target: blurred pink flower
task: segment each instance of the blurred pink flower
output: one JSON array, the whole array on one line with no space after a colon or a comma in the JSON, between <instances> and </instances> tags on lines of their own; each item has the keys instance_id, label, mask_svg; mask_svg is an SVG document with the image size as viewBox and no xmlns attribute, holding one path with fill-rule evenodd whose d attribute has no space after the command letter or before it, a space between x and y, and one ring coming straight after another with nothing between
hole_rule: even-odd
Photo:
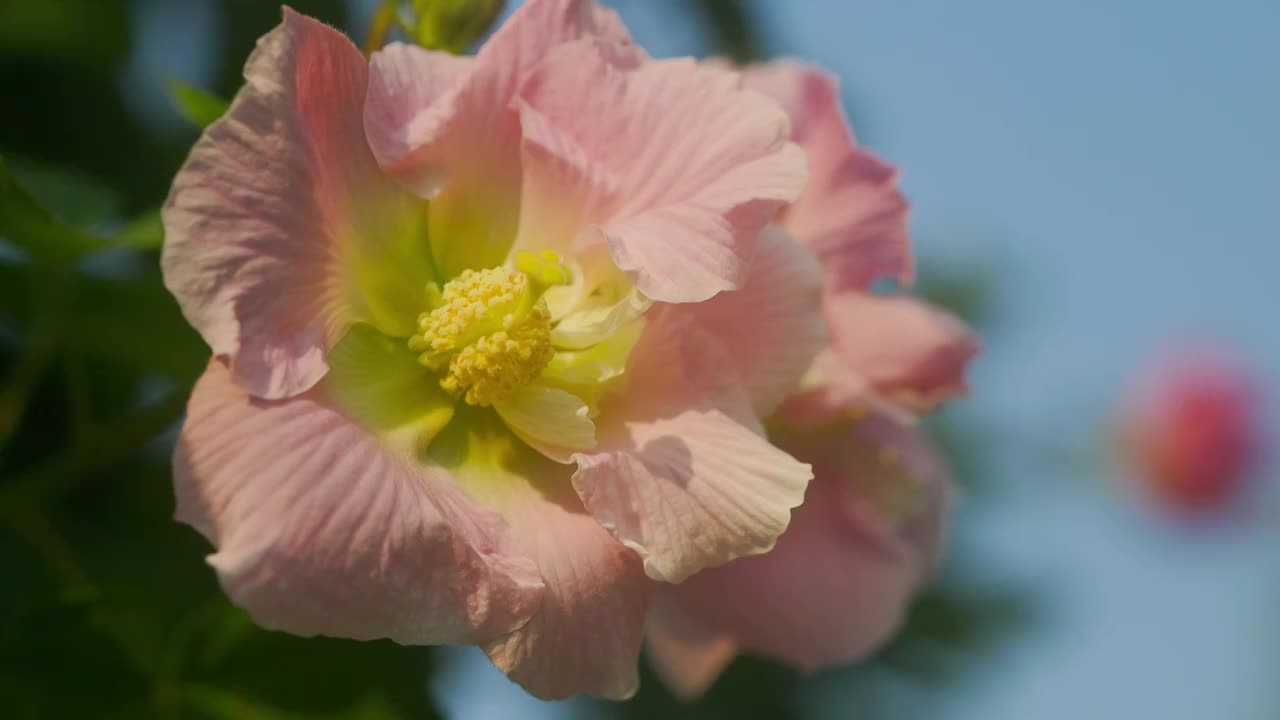
<instances>
[{"instance_id":1,"label":"blurred pink flower","mask_svg":"<svg viewBox=\"0 0 1280 720\"><path fill-rule=\"evenodd\" d=\"M680 582L701 569L772 549L812 476L811 468L768 442L760 420L798 385L825 341L819 264L770 220L804 188L804 157L777 102L742 88L738 74L686 60L653 61L630 43L616 16L586 0L530 0L470 59L393 44L366 61L341 33L291 11L260 43L245 68L246 83L225 116L206 130L178 175L165 209L165 282L215 355L193 393L175 457L177 514L216 546L209 560L229 596L263 625L300 634L480 645L510 677L541 698L588 692L617 699L634 693L644 617L655 581ZM874 273L833 239L842 279ZM865 379L897 392L910 386L889 363Z\"/></svg>"},{"instance_id":2,"label":"blurred pink flower","mask_svg":"<svg viewBox=\"0 0 1280 720\"><path fill-rule=\"evenodd\" d=\"M1130 398L1123 415L1123 441L1149 496L1165 507L1179 513L1200 514L1221 509L1237 497L1250 471L1257 465L1261 449L1256 389L1244 369L1219 353L1185 352L1164 357L1159 364L1148 369Z\"/></svg>"},{"instance_id":3,"label":"blurred pink flower","mask_svg":"<svg viewBox=\"0 0 1280 720\"><path fill-rule=\"evenodd\" d=\"M913 427L915 415L964 390L965 366L980 348L976 338L957 319L904 294L870 294L867 286L886 275L907 282L913 273L906 226L907 205L896 186L896 170L856 145L842 113L835 80L821 71L789 61L746 69L747 86L777 98L793 120L793 139L807 151L811 178L802 196L780 214L780 225L813 253L826 274L823 309L831 340L811 368L805 389L758 394L761 414L778 410L769 424L773 441L814 467L815 479L773 552L704 570L682 584L659 591L648 627L648 648L657 671L677 693L687 697L701 693L739 651L761 654L809 670L853 661L879 648L900 624L906 605L932 569L941 547L952 482L925 438ZM761 341L767 329L712 322L726 346L744 350L730 355L740 371L762 362L746 350ZM704 318L728 317L749 300L740 291L725 293L693 310ZM766 261L759 272L780 266Z\"/></svg>"}]
</instances>

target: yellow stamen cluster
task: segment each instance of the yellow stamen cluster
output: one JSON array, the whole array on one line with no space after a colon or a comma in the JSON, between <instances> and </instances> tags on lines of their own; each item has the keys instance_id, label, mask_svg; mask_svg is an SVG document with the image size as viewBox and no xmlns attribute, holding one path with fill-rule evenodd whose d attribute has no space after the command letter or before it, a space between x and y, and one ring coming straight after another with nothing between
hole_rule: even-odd
<instances>
[{"instance_id":1,"label":"yellow stamen cluster","mask_svg":"<svg viewBox=\"0 0 1280 720\"><path fill-rule=\"evenodd\" d=\"M540 256L522 252L517 258L517 269L499 268L465 271L439 290L431 289L433 309L419 317L419 333L409 340L410 347L420 353L419 361L428 368L445 374L439 383L443 389L473 405L486 406L501 400L538 378L555 353L550 341L551 315L542 295L549 285L569 282L568 272L553 253L544 253Z\"/></svg>"}]
</instances>

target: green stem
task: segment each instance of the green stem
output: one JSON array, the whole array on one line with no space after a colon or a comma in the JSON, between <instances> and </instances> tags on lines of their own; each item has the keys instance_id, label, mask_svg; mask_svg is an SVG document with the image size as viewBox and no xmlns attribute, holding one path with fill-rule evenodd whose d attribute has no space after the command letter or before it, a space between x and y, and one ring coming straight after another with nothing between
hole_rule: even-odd
<instances>
[{"instance_id":1,"label":"green stem","mask_svg":"<svg viewBox=\"0 0 1280 720\"><path fill-rule=\"evenodd\" d=\"M398 11L399 0L384 0L371 17L370 24L363 47L364 56L369 57L385 45L392 23L399 24Z\"/></svg>"}]
</instances>

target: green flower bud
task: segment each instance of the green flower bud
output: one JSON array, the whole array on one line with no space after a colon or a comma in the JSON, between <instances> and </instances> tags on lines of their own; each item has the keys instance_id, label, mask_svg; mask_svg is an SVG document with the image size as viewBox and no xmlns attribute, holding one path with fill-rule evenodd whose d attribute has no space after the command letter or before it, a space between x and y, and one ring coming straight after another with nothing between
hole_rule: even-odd
<instances>
[{"instance_id":1,"label":"green flower bud","mask_svg":"<svg viewBox=\"0 0 1280 720\"><path fill-rule=\"evenodd\" d=\"M470 45L488 31L501 13L505 5L505 0L414 0L413 5L416 20L413 30L413 40L425 48L443 50L456 54L464 52Z\"/></svg>"}]
</instances>

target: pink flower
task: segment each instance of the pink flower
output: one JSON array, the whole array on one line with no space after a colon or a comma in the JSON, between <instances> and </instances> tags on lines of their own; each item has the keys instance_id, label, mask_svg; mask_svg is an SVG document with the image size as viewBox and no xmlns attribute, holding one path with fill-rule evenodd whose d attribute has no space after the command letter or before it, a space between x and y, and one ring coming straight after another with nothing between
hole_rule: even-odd
<instances>
[{"instance_id":1,"label":"pink flower","mask_svg":"<svg viewBox=\"0 0 1280 720\"><path fill-rule=\"evenodd\" d=\"M951 487L949 476L923 436L913 427L914 415L964 390L964 368L980 347L961 322L908 296L870 294L865 288L884 275L908 282L912 271L906 227L907 204L896 188L896 171L855 144L842 113L835 80L820 71L788 61L747 69L747 85L778 99L793 120L793 139L807 151L811 178L804 192L779 218L781 226L812 252L826 272L823 309L831 340L814 363L804 390L764 397L784 400L769 425L774 442L814 467L815 479L773 552L704 570L682 584L659 591L648 629L648 648L657 671L678 694L691 697L702 692L738 652L758 653L808 670L849 662L879 648L899 625L907 602L926 578L940 550ZM724 322L721 337L728 347L751 348L772 326L752 328ZM735 305L751 303L742 291L726 293L693 310L700 315L730 316ZM762 360L746 352L733 354L739 368L752 368Z\"/></svg>"},{"instance_id":2,"label":"pink flower","mask_svg":"<svg viewBox=\"0 0 1280 720\"><path fill-rule=\"evenodd\" d=\"M1257 399L1252 382L1243 370L1221 355L1201 352L1175 354L1148 370L1125 409L1123 431L1130 455L1149 495L1167 509L1190 516L1220 510L1238 496L1249 473L1257 466L1261 452Z\"/></svg>"},{"instance_id":3,"label":"pink flower","mask_svg":"<svg viewBox=\"0 0 1280 720\"><path fill-rule=\"evenodd\" d=\"M513 679L541 698L588 692L619 699L635 691L643 624L653 587L774 547L812 476L810 467L767 441L760 419L796 388L824 342L820 270L812 255L769 222L803 189L806 162L776 101L743 89L738 74L685 60L653 61L630 43L616 16L586 0L529 0L474 57L456 57L395 44L366 62L342 34L289 10L248 61L245 84L226 115L205 132L177 177L164 211L166 283L215 355L194 390L175 458L177 517L202 532L216 548L209 559L228 595L263 625L299 634L479 645ZM845 280L863 272L856 253L830 241ZM910 385L886 364L867 380L903 389Z\"/></svg>"}]
</instances>

